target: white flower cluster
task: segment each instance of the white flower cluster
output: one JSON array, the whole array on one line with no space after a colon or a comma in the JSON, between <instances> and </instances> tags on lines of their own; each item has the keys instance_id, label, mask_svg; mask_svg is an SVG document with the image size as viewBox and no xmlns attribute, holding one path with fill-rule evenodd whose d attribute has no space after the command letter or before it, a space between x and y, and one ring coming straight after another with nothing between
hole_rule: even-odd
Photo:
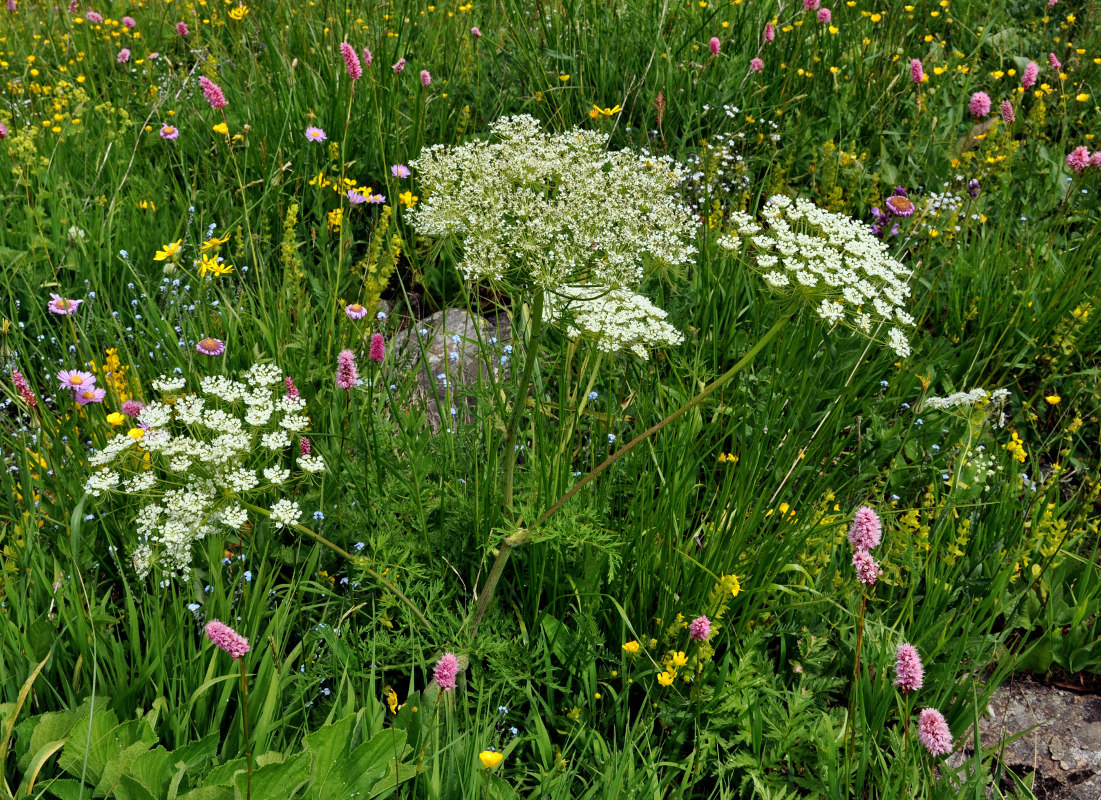
<instances>
[{"instance_id":1,"label":"white flower cluster","mask_svg":"<svg viewBox=\"0 0 1101 800\"><path fill-rule=\"evenodd\" d=\"M678 199L677 188L687 178L684 169L667 157L643 157L628 151L607 151L607 135L579 129L556 135L546 134L534 118L526 115L502 118L491 126L492 139L453 147L438 145L426 148L413 163L419 174L423 200L409 215L418 234L457 237L464 244L460 269L471 279L510 279L517 283L551 289L579 282L599 284L615 288L636 285L643 275L643 258L669 265L688 263L696 249L689 241L696 226L691 210Z\"/></svg>"},{"instance_id":2,"label":"white flower cluster","mask_svg":"<svg viewBox=\"0 0 1101 800\"><path fill-rule=\"evenodd\" d=\"M221 529L238 531L248 523L248 514L233 498L253 491L270 492L291 479L290 460L297 433L309 427L303 399L282 396L280 371L272 365L253 365L243 383L219 376L202 378L200 394L179 394L186 388L186 380L161 378L153 386L175 397L168 402L149 402L138 417L140 428L116 436L89 459L98 470L86 482L86 492L97 497L108 491L143 495L148 502L139 510L136 522L139 540L131 555L135 570L143 579L154 566L185 575L190 571L193 543ZM278 529L298 520L301 513L296 502L279 498L272 509L272 522ZM323 458L315 454L297 458L297 466L304 474L324 471Z\"/></svg>"},{"instance_id":3,"label":"white flower cluster","mask_svg":"<svg viewBox=\"0 0 1101 800\"><path fill-rule=\"evenodd\" d=\"M923 403L923 408L938 410L949 410L960 406L993 405L1001 405L1009 398L1009 390L1002 388L990 393L980 387L964 392L958 392L942 397L933 396L925 399Z\"/></svg>"},{"instance_id":4,"label":"white flower cluster","mask_svg":"<svg viewBox=\"0 0 1101 800\"><path fill-rule=\"evenodd\" d=\"M628 349L643 359L648 359L648 347L680 344L683 340L682 334L666 321L666 312L652 304L648 298L625 289L611 289L601 286L583 285L562 287L548 298L547 313L550 320L565 322L567 335L574 339L583 336L594 338L598 349L609 352Z\"/></svg>"},{"instance_id":5,"label":"white flower cluster","mask_svg":"<svg viewBox=\"0 0 1101 800\"><path fill-rule=\"evenodd\" d=\"M802 295L813 303L819 316L830 324L842 324L869 336L874 336L873 327L888 326L886 336L888 346L901 358L910 354L907 337L898 325L912 326L913 320L903 306L910 292L907 282L910 271L890 256L884 243L874 235L868 226L849 217L827 211L806 200L777 195L770 198L762 212L764 226L740 211L732 215L735 231L718 239L720 245L731 250L746 249L769 286L780 292Z\"/></svg>"}]
</instances>

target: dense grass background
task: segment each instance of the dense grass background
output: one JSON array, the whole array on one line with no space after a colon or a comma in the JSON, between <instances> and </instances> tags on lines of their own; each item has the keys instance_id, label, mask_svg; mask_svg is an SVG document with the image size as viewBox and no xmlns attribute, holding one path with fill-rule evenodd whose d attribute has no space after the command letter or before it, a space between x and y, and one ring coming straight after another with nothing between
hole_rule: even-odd
<instances>
[{"instance_id":1,"label":"dense grass background","mask_svg":"<svg viewBox=\"0 0 1101 800\"><path fill-rule=\"evenodd\" d=\"M880 9L862 0L837 4L827 25L799 5L749 2L397 3L274 2L240 10L223 2L118 2L75 9L30 1L0 13L1 156L0 343L4 360L0 717L23 724L3 765L8 790L66 798L87 769L83 733L108 710L124 722L146 714L148 737L188 764L175 791L229 784L246 751L295 755L330 730L333 749L401 732L409 742L379 756L402 797L600 797L977 796L985 784L1027 797L1029 780L1003 774L980 747L959 790L919 747L904 721L926 705L943 710L961 747L987 696L1014 670L1097 682L1099 597L1097 505L1100 255L1097 166L1072 174L1065 155L1096 142L1101 46L1093 4L941 1ZM785 312L746 265L716 245L731 210L755 211L775 192L804 197L864 221L901 184L919 208L887 242L912 272L913 355L905 361L802 313L723 390L618 461L513 552L489 615L474 628L474 597L512 525L501 507L501 438L517 375L472 390L471 418L432 435L411 372L387 361L351 400L332 386L337 352L449 306L511 315L516 334L527 329L525 298L461 281L454 246L418 238L405 221L419 183L390 173L429 144L463 142L508 113L531 113L556 132L579 124L610 133L612 146L675 156L698 171L684 193L700 214L697 262L644 287L687 338L649 361L604 356L555 332L542 350L524 423L516 502L529 523L614 450L679 407L745 354ZM359 564L257 518L248 536L207 538L191 580L138 579L130 566L134 505L84 496L88 453L117 432L106 419L128 397L149 400L158 374L236 374L258 360L276 362L308 399L312 441L330 469L295 489L310 529L366 559ZM884 516L883 578L863 603L844 537L854 509L865 502ZM251 740L243 741L241 694L233 665L200 637L211 618L230 620L254 645L247 659ZM1009 418L921 411L921 398L974 387L1010 390ZM60 369L92 364L112 389L105 403L77 410L51 377ZM39 714L80 708L93 695L100 711L72 712L65 749L28 782L36 752L62 735L31 737ZM926 687L906 698L889 683L898 642L913 641L927 663ZM432 664L447 650L463 656L459 690L438 698L430 685ZM202 278L191 265L202 242L221 235L230 275ZM338 52L341 41L372 49L373 62L353 85ZM342 306L383 296L392 308L386 320L348 321ZM339 191L345 178L387 196L386 205L350 206ZM709 646L690 645L681 623L706 613L718 624ZM13 367L25 372L41 402L31 414L8 379ZM204 74L226 90L225 115L210 110L197 86ZM85 301L69 318L45 312L50 291ZM979 89L994 99L995 115L974 122L967 101ZM656 680L675 651L691 659L672 687ZM212 361L193 349L204 335L226 340L226 354ZM165 783L136 790L120 781L116 796L174 797ZM427 627L365 566L400 588L429 619ZM178 239L186 249L175 268L153 254ZM1018 91L1028 61L1041 65L1037 86ZM477 758L492 745L506 756L491 772ZM995 121L1000 100L1012 101L1016 122ZM928 82L911 81L910 59L922 59ZM328 142L307 142L306 125L324 128Z\"/></svg>"}]
</instances>

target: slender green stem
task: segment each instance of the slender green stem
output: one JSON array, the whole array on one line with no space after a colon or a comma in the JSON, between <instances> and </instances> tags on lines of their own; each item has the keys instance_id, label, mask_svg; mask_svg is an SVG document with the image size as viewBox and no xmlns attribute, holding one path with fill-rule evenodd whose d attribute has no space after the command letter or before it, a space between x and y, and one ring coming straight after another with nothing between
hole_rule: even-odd
<instances>
[{"instance_id":1,"label":"slender green stem","mask_svg":"<svg viewBox=\"0 0 1101 800\"><path fill-rule=\"evenodd\" d=\"M583 488L638 445L702 402L722 387L749 364L783 329L790 320L793 312L789 311L782 315L751 349L734 365L694 397L668 416L633 439L618 451L610 455L561 497L536 520L529 528L539 527ZM497 583L514 547L525 542L530 538L525 530L509 537L502 543L495 561L479 595L473 626L475 632L490 603Z\"/></svg>"},{"instance_id":2,"label":"slender green stem","mask_svg":"<svg viewBox=\"0 0 1101 800\"><path fill-rule=\"evenodd\" d=\"M288 527L306 535L321 544L327 547L362 569L373 578L383 585L406 605L427 629L434 628L424 615L408 597L395 585L369 566L362 557L354 556L338 545L298 523L290 523ZM238 501L243 507L269 517L271 516L271 511L238 498Z\"/></svg>"},{"instance_id":3,"label":"slender green stem","mask_svg":"<svg viewBox=\"0 0 1101 800\"><path fill-rule=\"evenodd\" d=\"M248 698L247 675L243 659L238 659L241 671L242 702L244 737L244 743L246 751L246 757L248 773L246 793L246 800L251 800L251 785L253 769L252 756L252 750L250 742L250 733L248 717Z\"/></svg>"},{"instance_id":4,"label":"slender green stem","mask_svg":"<svg viewBox=\"0 0 1101 800\"><path fill-rule=\"evenodd\" d=\"M530 334L528 338L526 360L517 389L512 414L506 433L504 442L503 507L504 512L511 521L512 517L515 466L518 454L516 443L520 421L526 406L527 393L538 354L542 329L542 322L544 295L542 291L537 291L531 310Z\"/></svg>"}]
</instances>

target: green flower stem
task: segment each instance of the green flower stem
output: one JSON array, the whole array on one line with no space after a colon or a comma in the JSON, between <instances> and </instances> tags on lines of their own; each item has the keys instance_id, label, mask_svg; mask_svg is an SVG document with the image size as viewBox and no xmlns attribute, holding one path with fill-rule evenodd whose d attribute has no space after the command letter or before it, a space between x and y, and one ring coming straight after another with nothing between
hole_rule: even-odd
<instances>
[{"instance_id":1,"label":"green flower stem","mask_svg":"<svg viewBox=\"0 0 1101 800\"><path fill-rule=\"evenodd\" d=\"M416 606L399 588L368 565L363 557L354 556L336 544L298 523L291 523L288 527L308 536L317 542L329 548L357 566L361 568L377 581L382 584L405 604L428 630L434 628L424 615ZM270 518L271 511L238 498L238 502L245 508L259 513Z\"/></svg>"},{"instance_id":2,"label":"green flower stem","mask_svg":"<svg viewBox=\"0 0 1101 800\"><path fill-rule=\"evenodd\" d=\"M253 767L252 750L250 742L250 733L248 717L248 696L247 675L243 659L238 659L241 671L242 706L243 716L244 738L244 744L246 751L246 755L248 774L246 792L246 800L251 800L251 786L253 771Z\"/></svg>"},{"instance_id":3,"label":"green flower stem","mask_svg":"<svg viewBox=\"0 0 1101 800\"><path fill-rule=\"evenodd\" d=\"M545 522L583 488L638 445L702 402L722 387L747 366L783 329L791 319L793 311L789 310L783 314L750 350L734 365L710 384L697 395L666 417L636 437L619 450L609 456L563 495L529 527L536 528ZM473 623L475 631L488 607L501 574L514 546L530 540L526 530L505 539L478 598L478 604Z\"/></svg>"},{"instance_id":4,"label":"green flower stem","mask_svg":"<svg viewBox=\"0 0 1101 800\"><path fill-rule=\"evenodd\" d=\"M518 454L516 444L520 420L526 407L526 398L537 358L542 330L542 320L544 301L544 294L540 289L536 293L531 310L531 328L527 346L526 362L518 385L514 403L512 416L507 429L504 443L503 510L510 521L512 519L515 466Z\"/></svg>"}]
</instances>

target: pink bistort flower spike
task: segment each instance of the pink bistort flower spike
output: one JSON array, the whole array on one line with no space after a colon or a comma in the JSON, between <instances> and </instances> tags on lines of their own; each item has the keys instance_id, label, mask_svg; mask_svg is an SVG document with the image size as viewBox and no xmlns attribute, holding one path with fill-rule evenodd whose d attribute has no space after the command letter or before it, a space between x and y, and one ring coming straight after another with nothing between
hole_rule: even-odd
<instances>
[{"instance_id":1,"label":"pink bistort flower spike","mask_svg":"<svg viewBox=\"0 0 1101 800\"><path fill-rule=\"evenodd\" d=\"M438 687L443 691L453 691L456 687L456 679L459 667L459 661L453 652L447 652L439 660L435 666L434 671L434 680Z\"/></svg>"},{"instance_id":2,"label":"pink bistort flower spike","mask_svg":"<svg viewBox=\"0 0 1101 800\"><path fill-rule=\"evenodd\" d=\"M700 616L691 621L688 626L690 639L696 641L704 641L708 639L711 631L711 621L705 616Z\"/></svg>"},{"instance_id":3,"label":"pink bistort flower spike","mask_svg":"<svg viewBox=\"0 0 1101 800\"><path fill-rule=\"evenodd\" d=\"M1084 146L1079 146L1070 153L1066 158L1067 165L1076 173L1081 173L1090 163L1090 154L1088 149Z\"/></svg>"},{"instance_id":4,"label":"pink bistort flower spike","mask_svg":"<svg viewBox=\"0 0 1101 800\"><path fill-rule=\"evenodd\" d=\"M355 356L352 350L348 349L343 349L338 356L338 366L335 379L336 386L341 389L348 390L357 385L358 377L355 361Z\"/></svg>"},{"instance_id":5,"label":"pink bistort flower spike","mask_svg":"<svg viewBox=\"0 0 1101 800\"><path fill-rule=\"evenodd\" d=\"M1015 121L1015 112L1011 102L1007 99L1001 101L1000 107L1001 109L1001 114L1003 121L1007 124L1013 124Z\"/></svg>"},{"instance_id":6,"label":"pink bistort flower spike","mask_svg":"<svg viewBox=\"0 0 1101 800\"><path fill-rule=\"evenodd\" d=\"M431 84L432 80L432 76L428 70L422 70L420 73L420 79L423 86L427 87Z\"/></svg>"},{"instance_id":7,"label":"pink bistort flower spike","mask_svg":"<svg viewBox=\"0 0 1101 800\"><path fill-rule=\"evenodd\" d=\"M828 8L820 8L817 13L816 18L820 24L829 24L832 20L832 11Z\"/></svg>"},{"instance_id":8,"label":"pink bistort flower spike","mask_svg":"<svg viewBox=\"0 0 1101 800\"><path fill-rule=\"evenodd\" d=\"M874 585L878 578L880 571L879 565L867 551L863 550L858 550L853 557L852 562L857 572L857 576L859 581L866 586L870 586Z\"/></svg>"},{"instance_id":9,"label":"pink bistort flower spike","mask_svg":"<svg viewBox=\"0 0 1101 800\"><path fill-rule=\"evenodd\" d=\"M750 61L750 67L751 71L755 72L759 72L763 70L764 66L764 62L758 57L756 57Z\"/></svg>"},{"instance_id":10,"label":"pink bistort flower spike","mask_svg":"<svg viewBox=\"0 0 1101 800\"><path fill-rule=\"evenodd\" d=\"M103 22L103 18L101 14L93 10L89 11L85 14L85 19L89 22L95 24L99 24Z\"/></svg>"},{"instance_id":11,"label":"pink bistort flower spike","mask_svg":"<svg viewBox=\"0 0 1101 800\"><path fill-rule=\"evenodd\" d=\"M1029 62L1022 74L1021 87L1027 90L1034 86L1037 80L1039 68L1035 62Z\"/></svg>"},{"instance_id":12,"label":"pink bistort flower spike","mask_svg":"<svg viewBox=\"0 0 1101 800\"><path fill-rule=\"evenodd\" d=\"M200 77L199 83L205 98L214 110L223 110L228 104L228 103L222 90L218 85L204 75Z\"/></svg>"},{"instance_id":13,"label":"pink bistort flower spike","mask_svg":"<svg viewBox=\"0 0 1101 800\"><path fill-rule=\"evenodd\" d=\"M973 93L968 106L971 114L977 119L987 116L991 109L991 100L988 94L982 91Z\"/></svg>"},{"instance_id":14,"label":"pink bistort flower spike","mask_svg":"<svg viewBox=\"0 0 1101 800\"><path fill-rule=\"evenodd\" d=\"M186 23L181 21L176 24L176 29L178 36L185 37L189 35L189 31L188 27Z\"/></svg>"},{"instance_id":15,"label":"pink bistort flower spike","mask_svg":"<svg viewBox=\"0 0 1101 800\"><path fill-rule=\"evenodd\" d=\"M129 417L136 419L144 409L144 404L139 401L133 400L126 400L122 406L122 412Z\"/></svg>"},{"instance_id":16,"label":"pink bistort flower spike","mask_svg":"<svg viewBox=\"0 0 1101 800\"><path fill-rule=\"evenodd\" d=\"M348 42L342 42L340 46L341 55L345 63L346 69L349 76L352 80L358 80L362 75L362 66L358 57L353 47Z\"/></svg>"},{"instance_id":17,"label":"pink bistort flower spike","mask_svg":"<svg viewBox=\"0 0 1101 800\"><path fill-rule=\"evenodd\" d=\"M919 716L919 739L931 755L936 756L949 754L953 751L951 731L942 713L935 709L927 708L922 710Z\"/></svg>"},{"instance_id":18,"label":"pink bistort flower spike","mask_svg":"<svg viewBox=\"0 0 1101 800\"><path fill-rule=\"evenodd\" d=\"M923 679L924 673L920 655L915 647L908 643L903 643L898 646L896 653L894 685L906 693L920 689L923 685Z\"/></svg>"},{"instance_id":19,"label":"pink bistort flower spike","mask_svg":"<svg viewBox=\"0 0 1101 800\"><path fill-rule=\"evenodd\" d=\"M369 48L364 47L362 53L362 59L364 67L370 67L373 61L373 55Z\"/></svg>"},{"instance_id":20,"label":"pink bistort flower spike","mask_svg":"<svg viewBox=\"0 0 1101 800\"><path fill-rule=\"evenodd\" d=\"M867 506L860 506L855 513L853 522L848 535L848 541L855 550L872 550L881 543L882 527L879 517L873 509Z\"/></svg>"},{"instance_id":21,"label":"pink bistort flower spike","mask_svg":"<svg viewBox=\"0 0 1101 800\"><path fill-rule=\"evenodd\" d=\"M392 65L392 69L395 74L400 74L404 70L406 63L406 59L402 56L396 63Z\"/></svg>"},{"instance_id":22,"label":"pink bistort flower spike","mask_svg":"<svg viewBox=\"0 0 1101 800\"><path fill-rule=\"evenodd\" d=\"M1049 63L1052 69L1057 70L1057 71L1062 69L1062 65L1055 53L1051 52L1048 57Z\"/></svg>"},{"instance_id":23,"label":"pink bistort flower spike","mask_svg":"<svg viewBox=\"0 0 1101 800\"><path fill-rule=\"evenodd\" d=\"M819 8L820 0L803 0L804 7L809 11L815 11Z\"/></svg>"},{"instance_id":24,"label":"pink bistort flower spike","mask_svg":"<svg viewBox=\"0 0 1101 800\"><path fill-rule=\"evenodd\" d=\"M116 57L117 63L125 63L130 60L131 52L128 48L122 48L118 53Z\"/></svg>"},{"instance_id":25,"label":"pink bistort flower spike","mask_svg":"<svg viewBox=\"0 0 1101 800\"><path fill-rule=\"evenodd\" d=\"M477 39L481 38L482 34L479 28L476 26L471 28L471 34Z\"/></svg>"},{"instance_id":26,"label":"pink bistort flower spike","mask_svg":"<svg viewBox=\"0 0 1101 800\"><path fill-rule=\"evenodd\" d=\"M15 13L18 9L18 3L14 0L7 0L7 8L10 12Z\"/></svg>"},{"instance_id":27,"label":"pink bistort flower spike","mask_svg":"<svg viewBox=\"0 0 1101 800\"><path fill-rule=\"evenodd\" d=\"M286 397L292 400L297 400L300 398L300 394L291 376L286 376L284 381L286 389Z\"/></svg>"},{"instance_id":28,"label":"pink bistort flower spike","mask_svg":"<svg viewBox=\"0 0 1101 800\"><path fill-rule=\"evenodd\" d=\"M922 63L919 59L912 59L910 66L911 76L914 83L922 83L925 76Z\"/></svg>"},{"instance_id":29,"label":"pink bistort flower spike","mask_svg":"<svg viewBox=\"0 0 1101 800\"><path fill-rule=\"evenodd\" d=\"M312 450L312 446L308 437L302 436L299 441L300 447L300 456L309 456Z\"/></svg>"},{"instance_id":30,"label":"pink bistort flower spike","mask_svg":"<svg viewBox=\"0 0 1101 800\"><path fill-rule=\"evenodd\" d=\"M70 0L68 7L68 13L73 14L77 13L79 6L79 0Z\"/></svg>"},{"instance_id":31,"label":"pink bistort flower spike","mask_svg":"<svg viewBox=\"0 0 1101 800\"><path fill-rule=\"evenodd\" d=\"M229 626L215 619L208 622L204 629L206 636L212 643L235 659L239 659L250 651L249 641Z\"/></svg>"},{"instance_id":32,"label":"pink bistort flower spike","mask_svg":"<svg viewBox=\"0 0 1101 800\"><path fill-rule=\"evenodd\" d=\"M714 56L720 55L721 47L721 40L717 37L711 37L709 43L709 47L710 53Z\"/></svg>"},{"instance_id":33,"label":"pink bistort flower spike","mask_svg":"<svg viewBox=\"0 0 1101 800\"><path fill-rule=\"evenodd\" d=\"M384 337L379 333L372 334L369 353L369 358L376 363L381 363L385 358L385 346Z\"/></svg>"},{"instance_id":34,"label":"pink bistort flower spike","mask_svg":"<svg viewBox=\"0 0 1101 800\"><path fill-rule=\"evenodd\" d=\"M775 38L775 31L771 23L772 22L766 23L764 34L764 38L767 43L771 43Z\"/></svg>"},{"instance_id":35,"label":"pink bistort flower spike","mask_svg":"<svg viewBox=\"0 0 1101 800\"><path fill-rule=\"evenodd\" d=\"M37 406L37 400L26 379L22 372L17 369L13 369L11 374L13 384L20 396L29 408Z\"/></svg>"}]
</instances>

